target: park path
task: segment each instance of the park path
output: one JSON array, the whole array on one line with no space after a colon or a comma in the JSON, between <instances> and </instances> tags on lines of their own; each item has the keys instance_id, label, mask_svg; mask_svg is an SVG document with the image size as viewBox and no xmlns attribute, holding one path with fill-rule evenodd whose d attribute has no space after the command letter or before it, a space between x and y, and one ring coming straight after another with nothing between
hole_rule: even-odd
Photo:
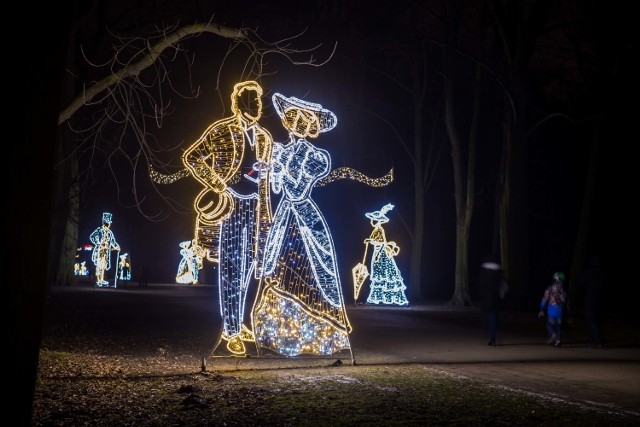
<instances>
[{"instance_id":1,"label":"park path","mask_svg":"<svg viewBox=\"0 0 640 427\"><path fill-rule=\"evenodd\" d=\"M457 308L438 303L404 307L389 307L347 304L347 311L354 330L350 336L356 365L421 364L458 376L479 379L516 392L529 393L583 405L640 416L640 324L626 316L610 316L605 322L605 346L601 350L588 347L582 319L578 318L566 331L563 347L557 348L545 345L544 321L536 318L536 312L527 313L511 311L502 313L497 347L488 346L481 314L476 308ZM51 350L66 350L84 345L79 337L90 336L93 344L112 354L125 353L156 354L160 351L183 356L197 369L203 356L209 354L220 327L216 287L208 285L191 286L167 284L151 284L144 290L130 284L118 289L95 289L86 283L76 287L52 289L48 298L42 344ZM260 358L209 358L206 369L250 369L326 365L328 361L309 358L276 359ZM341 361L351 363L347 354Z\"/></svg>"}]
</instances>

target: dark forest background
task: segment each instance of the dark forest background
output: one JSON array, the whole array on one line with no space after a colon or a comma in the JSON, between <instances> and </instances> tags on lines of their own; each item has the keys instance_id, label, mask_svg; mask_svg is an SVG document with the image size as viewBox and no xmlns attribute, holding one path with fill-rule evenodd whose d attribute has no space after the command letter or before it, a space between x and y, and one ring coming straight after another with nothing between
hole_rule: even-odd
<instances>
[{"instance_id":1,"label":"dark forest background","mask_svg":"<svg viewBox=\"0 0 640 427\"><path fill-rule=\"evenodd\" d=\"M601 255L607 275L607 307L619 311L633 308L634 234L632 177L637 129L637 81L631 74L638 39L628 4L587 0L477 1L311 2L267 2L141 1L68 2L34 11L17 8L39 41L18 38L9 51L16 81L9 81L11 141L5 182L8 206L3 253L15 268L9 272L11 327L18 371L30 377L36 364L43 299L51 286L70 286L74 251L100 223L102 212L113 212L113 230L123 250L131 254L132 266L151 266L152 281L173 282L179 258L178 242L192 238L193 216L189 209L198 187L187 179L159 188L150 183L147 167L150 162L169 173L179 170L179 152L213 122L228 113L230 88L241 79L258 78L265 91L265 125L279 142L287 138L269 102L274 91L316 102L337 113L338 126L315 141L331 153L334 166L351 166L370 176L382 176L393 166L396 178L388 187L374 188L342 180L314 190L313 195L333 231L346 301L351 299L350 268L359 261L371 228L363 213L394 203L385 232L402 248L397 259L413 301L436 299L466 304L479 297L474 278L482 257L490 251L500 254L514 289L512 307L534 310L554 271L565 271L571 287L591 254ZM139 74L136 86L116 85L60 123L59 114L85 88L134 62L152 35L167 34L184 25L207 21L248 31L251 46L270 47L275 53L262 55L262 69L247 67L247 43L235 50L238 41L208 33L184 39L162 54L162 60ZM147 118L142 131L114 114L105 122L105 111ZM160 98L169 106L161 123L146 115ZM295 65L290 57L319 60L330 59L324 66ZM132 97L145 88L150 98L135 105ZM113 109L119 101L136 108ZM205 281L212 282L214 273L205 271Z\"/></svg>"}]
</instances>

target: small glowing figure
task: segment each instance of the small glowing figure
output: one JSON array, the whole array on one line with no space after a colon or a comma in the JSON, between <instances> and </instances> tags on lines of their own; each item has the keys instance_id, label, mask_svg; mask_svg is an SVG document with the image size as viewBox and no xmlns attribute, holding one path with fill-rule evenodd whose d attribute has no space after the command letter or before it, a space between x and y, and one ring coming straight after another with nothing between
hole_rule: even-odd
<instances>
[{"instance_id":1,"label":"small glowing figure","mask_svg":"<svg viewBox=\"0 0 640 427\"><path fill-rule=\"evenodd\" d=\"M96 287L108 287L109 283L105 277L105 272L111 268L111 251L120 251L120 247L116 241L113 233L110 228L112 221L112 214L105 212L102 217L102 225L92 232L90 236L90 240L94 245L91 261L96 265Z\"/></svg>"},{"instance_id":2,"label":"small glowing figure","mask_svg":"<svg viewBox=\"0 0 640 427\"><path fill-rule=\"evenodd\" d=\"M382 225L389 221L386 213L395 207L391 204L387 204L378 211L370 212L364 215L370 219L373 230L369 238L365 239L365 252L363 258L363 262L358 264L353 270L354 277L355 295L356 299L362 285L368 274L365 264L369 244L373 246L373 252L371 258L371 277L370 292L366 302L370 304L407 305L408 301L405 295L405 286L400 272L393 258L399 253L399 248L395 242L387 241Z\"/></svg>"},{"instance_id":3,"label":"small glowing figure","mask_svg":"<svg viewBox=\"0 0 640 427\"><path fill-rule=\"evenodd\" d=\"M79 274L82 276L87 276L89 275L89 271L87 267L86 266L86 261L82 261L80 267Z\"/></svg>"},{"instance_id":4,"label":"small glowing figure","mask_svg":"<svg viewBox=\"0 0 640 427\"><path fill-rule=\"evenodd\" d=\"M118 276L120 280L127 281L131 280L131 267L130 262L128 259L128 253L125 253L119 256L120 260L118 266L119 275Z\"/></svg>"},{"instance_id":5,"label":"small glowing figure","mask_svg":"<svg viewBox=\"0 0 640 427\"><path fill-rule=\"evenodd\" d=\"M86 261L81 261L82 258L85 258L83 252L88 251L92 251L94 246L88 244L81 247L77 248L77 252L75 256L76 262L74 265L74 275L79 276L88 276L90 273L86 265Z\"/></svg>"},{"instance_id":6,"label":"small glowing figure","mask_svg":"<svg viewBox=\"0 0 640 427\"><path fill-rule=\"evenodd\" d=\"M194 285L198 283L198 271L202 266L202 258L197 256L194 252L191 246L192 242L190 241L185 241L178 244L181 248L180 253L182 258L179 264L176 279L176 283L187 284L192 284Z\"/></svg>"}]
</instances>

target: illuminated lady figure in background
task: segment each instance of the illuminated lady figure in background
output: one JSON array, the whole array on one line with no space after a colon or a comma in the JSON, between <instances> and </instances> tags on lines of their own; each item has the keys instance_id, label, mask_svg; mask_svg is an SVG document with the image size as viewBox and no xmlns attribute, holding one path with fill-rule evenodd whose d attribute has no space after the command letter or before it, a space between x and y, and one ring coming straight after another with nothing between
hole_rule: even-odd
<instances>
[{"instance_id":1,"label":"illuminated lady figure in background","mask_svg":"<svg viewBox=\"0 0 640 427\"><path fill-rule=\"evenodd\" d=\"M370 304L380 304L407 305L408 301L405 295L405 286L400 272L395 262L394 258L399 252L399 248L394 241L387 242L382 225L390 220L385 214L395 207L391 204L387 204L378 211L366 213L365 216L370 219L373 230L370 236L364 241L365 245L365 259L368 245L373 245L373 251L371 257L371 271L370 276L371 282L369 295L366 302Z\"/></svg>"},{"instance_id":2,"label":"illuminated lady figure in background","mask_svg":"<svg viewBox=\"0 0 640 427\"><path fill-rule=\"evenodd\" d=\"M191 246L192 241L185 241L178 244L181 248L180 253L182 256L178 269L175 282L183 284L198 284L198 270L203 267L197 263L202 261L195 254Z\"/></svg>"},{"instance_id":3,"label":"illuminated lady figure in background","mask_svg":"<svg viewBox=\"0 0 640 427\"><path fill-rule=\"evenodd\" d=\"M337 267L335 250L329 229L315 202L311 198L311 192L317 181L328 175L331 168L330 156L327 151L317 148L307 140L334 128L337 122L336 115L318 105L276 93L273 97L273 104L290 136L289 144L274 143L270 172L272 189L276 193L283 193L267 238L264 262L264 273L254 307L253 318L255 337L259 346L287 356L292 356L304 353L329 355L345 349L350 349L349 334L351 328L347 319Z\"/></svg>"},{"instance_id":4,"label":"illuminated lady figure in background","mask_svg":"<svg viewBox=\"0 0 640 427\"><path fill-rule=\"evenodd\" d=\"M120 260L118 266L119 276L118 276L120 280L127 281L131 280L131 266L130 262L128 258L128 252L119 256Z\"/></svg>"},{"instance_id":5,"label":"illuminated lady figure in background","mask_svg":"<svg viewBox=\"0 0 640 427\"><path fill-rule=\"evenodd\" d=\"M102 217L102 225L92 232L90 236L90 240L94 245L92 256L92 261L96 266L96 286L100 287L109 286L109 282L105 278L105 272L111 268L111 251L120 251L120 247L116 241L113 233L110 229L112 221L112 214L105 212Z\"/></svg>"}]
</instances>

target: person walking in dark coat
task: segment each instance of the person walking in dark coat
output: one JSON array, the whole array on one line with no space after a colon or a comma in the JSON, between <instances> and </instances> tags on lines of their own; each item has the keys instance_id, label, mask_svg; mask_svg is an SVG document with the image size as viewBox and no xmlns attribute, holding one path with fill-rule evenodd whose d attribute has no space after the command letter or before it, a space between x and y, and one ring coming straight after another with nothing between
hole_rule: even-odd
<instances>
[{"instance_id":1,"label":"person walking in dark coat","mask_svg":"<svg viewBox=\"0 0 640 427\"><path fill-rule=\"evenodd\" d=\"M147 288L148 286L149 274L149 269L146 265L142 267L142 268L138 275L138 287L141 288Z\"/></svg>"},{"instance_id":2,"label":"person walking in dark coat","mask_svg":"<svg viewBox=\"0 0 640 427\"><path fill-rule=\"evenodd\" d=\"M602 348L603 343L601 330L602 302L603 297L604 275L599 256L595 255L590 257L587 269L585 269L576 285L576 299L580 301L584 312L586 322L590 332L589 340L592 346L596 348Z\"/></svg>"},{"instance_id":3,"label":"person walking in dark coat","mask_svg":"<svg viewBox=\"0 0 640 427\"><path fill-rule=\"evenodd\" d=\"M479 286L482 297L482 307L485 317L489 334L488 346L496 346L496 342L498 313L501 309L508 290L507 282L497 256L492 253L484 258L480 268L479 279Z\"/></svg>"}]
</instances>

